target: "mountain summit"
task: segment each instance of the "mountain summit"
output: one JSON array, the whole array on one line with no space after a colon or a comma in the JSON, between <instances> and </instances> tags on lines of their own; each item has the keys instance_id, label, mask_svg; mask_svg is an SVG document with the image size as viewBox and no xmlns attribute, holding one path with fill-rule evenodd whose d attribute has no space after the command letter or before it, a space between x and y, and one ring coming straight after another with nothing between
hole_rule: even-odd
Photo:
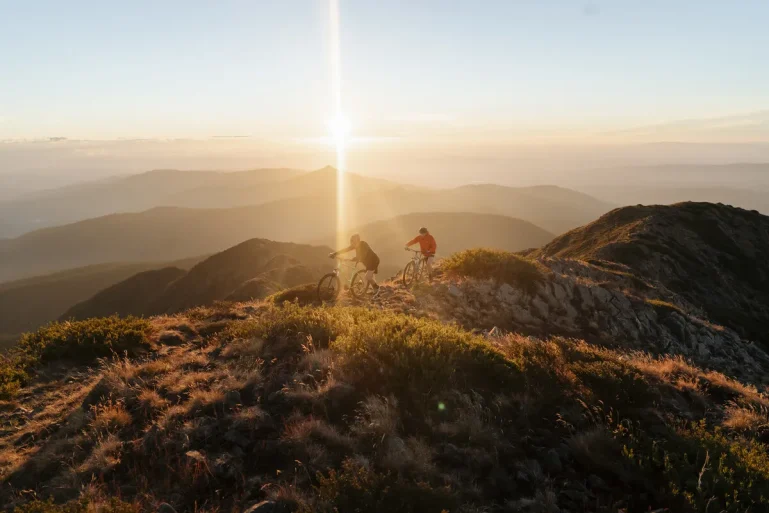
<instances>
[{"instance_id":1,"label":"mountain summit","mask_svg":"<svg viewBox=\"0 0 769 513\"><path fill-rule=\"evenodd\" d=\"M536 256L567 258L624 265L633 275L658 281L693 304L700 306L712 320L736 330L743 337L769 344L769 267L765 261L769 252L769 217L756 212L719 204L686 202L668 206L634 206L615 209L594 222L566 233L532 254Z\"/></svg>"}]
</instances>

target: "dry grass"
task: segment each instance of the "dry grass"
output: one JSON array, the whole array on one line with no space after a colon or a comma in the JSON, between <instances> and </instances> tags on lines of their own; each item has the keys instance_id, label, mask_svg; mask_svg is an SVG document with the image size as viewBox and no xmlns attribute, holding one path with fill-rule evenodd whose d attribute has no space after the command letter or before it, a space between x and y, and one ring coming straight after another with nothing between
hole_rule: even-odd
<instances>
[{"instance_id":1,"label":"dry grass","mask_svg":"<svg viewBox=\"0 0 769 513\"><path fill-rule=\"evenodd\" d=\"M168 401L161 396L155 389L145 388L139 392L137 397L139 404L139 409L145 417L152 417L163 410L168 405Z\"/></svg>"},{"instance_id":2,"label":"dry grass","mask_svg":"<svg viewBox=\"0 0 769 513\"><path fill-rule=\"evenodd\" d=\"M377 396L370 396L364 400L361 406L357 417L352 429L357 434L381 439L387 436L395 436L397 432L399 424L398 401L393 397L385 398Z\"/></svg>"},{"instance_id":3,"label":"dry grass","mask_svg":"<svg viewBox=\"0 0 769 513\"><path fill-rule=\"evenodd\" d=\"M643 355L637 355L628 359L628 363L645 374L663 382L672 384L680 390L690 390L707 391L712 394L720 392L732 398L737 398L742 402L764 408L769 408L769 398L760 392L753 386L741 383L715 371L704 371L690 364L680 357L666 357L658 359Z\"/></svg>"},{"instance_id":4,"label":"dry grass","mask_svg":"<svg viewBox=\"0 0 769 513\"><path fill-rule=\"evenodd\" d=\"M221 389L195 389L190 394L189 400L186 404L187 408L187 414L193 416L205 412L209 412L223 406L225 395Z\"/></svg>"},{"instance_id":5,"label":"dry grass","mask_svg":"<svg viewBox=\"0 0 769 513\"><path fill-rule=\"evenodd\" d=\"M114 434L110 434L106 438L99 440L86 461L81 466L79 470L80 472L104 474L116 466L121 460L121 456L123 447L123 443L119 437Z\"/></svg>"},{"instance_id":6,"label":"dry grass","mask_svg":"<svg viewBox=\"0 0 769 513\"><path fill-rule=\"evenodd\" d=\"M120 430L130 425L133 421L131 414L126 410L125 405L121 402L109 402L96 405L91 409L91 419L90 424L93 429L100 432Z\"/></svg>"},{"instance_id":7,"label":"dry grass","mask_svg":"<svg viewBox=\"0 0 769 513\"><path fill-rule=\"evenodd\" d=\"M262 356L264 345L264 341L257 338L251 338L247 339L234 340L223 347L221 354L223 358L232 359L239 359L243 358L250 359L256 359Z\"/></svg>"},{"instance_id":8,"label":"dry grass","mask_svg":"<svg viewBox=\"0 0 769 513\"><path fill-rule=\"evenodd\" d=\"M341 434L337 428L320 419L311 417L298 419L287 424L283 433L283 439L290 442L301 445L309 445L315 442L320 442L329 447L336 450L345 450L349 451L353 450L355 445L353 439L347 435Z\"/></svg>"},{"instance_id":9,"label":"dry grass","mask_svg":"<svg viewBox=\"0 0 769 513\"><path fill-rule=\"evenodd\" d=\"M725 417L722 423L723 426L736 431L753 431L762 426L769 424L769 420L765 414L761 414L752 409L745 408L733 405L726 408L725 413Z\"/></svg>"},{"instance_id":10,"label":"dry grass","mask_svg":"<svg viewBox=\"0 0 769 513\"><path fill-rule=\"evenodd\" d=\"M220 375L216 373L208 371L192 372L185 372L175 371L164 376L158 383L158 387L164 392L176 395L187 394L198 388L208 386L217 379Z\"/></svg>"},{"instance_id":11,"label":"dry grass","mask_svg":"<svg viewBox=\"0 0 769 513\"><path fill-rule=\"evenodd\" d=\"M673 511L738 511L730 506L736 496L741 507L754 502L753 512L762 510L761 497L769 497L769 463L764 446L755 440L766 423L766 398L755 389L674 358L654 359L640 354L628 355L563 338L543 340L511 335L489 341L444 324L371 310L337 308L305 309L290 305L265 309L259 318L236 322L196 344L164 348L147 359L112 362L80 384L69 385L52 401L54 385L42 390L36 413L50 405L45 421L30 417L13 435L0 436L0 485L53 494L62 502L91 482L97 491L120 496L142 510L154 510L161 501L171 501L178 511L242 511L255 502L272 499L295 511L593 511L605 513L629 504L643 511L666 505ZM704 453L714 462L700 479ZM31 406L32 395L25 390L17 401ZM98 394L90 393L89 384L98 381ZM23 435L30 445L13 445Z\"/></svg>"}]
</instances>

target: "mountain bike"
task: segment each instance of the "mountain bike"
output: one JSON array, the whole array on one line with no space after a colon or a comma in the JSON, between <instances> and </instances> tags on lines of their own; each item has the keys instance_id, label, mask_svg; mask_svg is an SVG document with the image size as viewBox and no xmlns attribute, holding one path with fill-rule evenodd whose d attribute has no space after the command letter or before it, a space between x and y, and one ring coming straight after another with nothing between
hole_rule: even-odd
<instances>
[{"instance_id":1,"label":"mountain bike","mask_svg":"<svg viewBox=\"0 0 769 513\"><path fill-rule=\"evenodd\" d=\"M333 271L323 276L318 283L317 293L319 301L326 302L336 300L341 291L341 286L342 282L339 276L344 272L348 272L352 273L348 287L353 297L357 299L362 299L365 295L369 288L369 284L365 279L365 270L356 270L359 263L351 259L337 258L338 264Z\"/></svg>"},{"instance_id":2,"label":"mountain bike","mask_svg":"<svg viewBox=\"0 0 769 513\"><path fill-rule=\"evenodd\" d=\"M407 287L409 287L420 280L424 274L428 257L422 254L421 250L416 250L409 248L404 249L413 253L411 260L406 265L404 269L402 278L403 284Z\"/></svg>"}]
</instances>

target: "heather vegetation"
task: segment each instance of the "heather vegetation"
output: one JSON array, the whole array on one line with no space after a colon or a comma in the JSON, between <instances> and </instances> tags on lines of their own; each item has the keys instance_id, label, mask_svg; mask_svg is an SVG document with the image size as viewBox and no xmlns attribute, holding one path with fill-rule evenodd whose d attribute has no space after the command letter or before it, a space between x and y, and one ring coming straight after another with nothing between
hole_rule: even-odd
<instances>
[{"instance_id":1,"label":"heather vegetation","mask_svg":"<svg viewBox=\"0 0 769 513\"><path fill-rule=\"evenodd\" d=\"M505 283L521 288L530 292L536 289L537 285L546 278L545 271L541 265L534 261L512 253L499 250L487 249L472 249L456 253L448 257L443 263L443 268L448 272L471 278L482 279L491 279L501 283Z\"/></svg>"},{"instance_id":2,"label":"heather vegetation","mask_svg":"<svg viewBox=\"0 0 769 513\"><path fill-rule=\"evenodd\" d=\"M0 398L11 398L41 364L64 361L79 364L87 364L97 359L117 355L135 356L150 349L149 334L151 330L149 321L135 317L123 318L114 316L71 322L54 322L35 332L22 335L17 345L5 355L0 356Z\"/></svg>"},{"instance_id":3,"label":"heather vegetation","mask_svg":"<svg viewBox=\"0 0 769 513\"><path fill-rule=\"evenodd\" d=\"M763 440L769 398L714 371L702 371L680 359L627 355L567 338L533 339L514 334L488 338L430 320L360 308L317 308L265 303L244 309L224 304L152 321L160 340L174 340L174 346L160 346L146 356L120 359L62 393L54 429L51 410L2 438L0 465L6 507L20 506L24 512L71 511L85 500L80 492L86 484L91 497L119 496L123 502L105 502L105 511L149 510L165 500L181 511L240 511L263 500L275 511L647 511L665 506L674 511L758 511L766 507L769 494L769 460ZM86 327L62 334L59 326L28 337L28 341L56 340L52 347L73 347L69 341ZM23 488L67 506L52 506L12 492ZM121 323L121 333L143 332L138 320ZM20 395L33 392L36 384L30 382Z\"/></svg>"}]
</instances>

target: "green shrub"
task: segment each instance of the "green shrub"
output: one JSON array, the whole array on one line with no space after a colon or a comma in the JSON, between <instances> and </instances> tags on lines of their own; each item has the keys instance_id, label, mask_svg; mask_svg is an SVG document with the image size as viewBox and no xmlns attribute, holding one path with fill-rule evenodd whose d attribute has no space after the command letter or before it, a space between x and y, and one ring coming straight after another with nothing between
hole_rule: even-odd
<instances>
[{"instance_id":1,"label":"green shrub","mask_svg":"<svg viewBox=\"0 0 769 513\"><path fill-rule=\"evenodd\" d=\"M79 321L54 322L33 333L24 334L20 339L18 347L21 352L42 362L46 362L63 358L84 363L90 362L98 358L126 352L131 356L151 346L148 337L151 327L148 320L132 317L121 318L117 316L102 318L95 318Z\"/></svg>"},{"instance_id":2,"label":"green shrub","mask_svg":"<svg viewBox=\"0 0 769 513\"><path fill-rule=\"evenodd\" d=\"M5 356L0 356L0 399L6 400L12 398L18 391L28 378L28 374L24 370L24 366L20 364L17 355Z\"/></svg>"},{"instance_id":3,"label":"green shrub","mask_svg":"<svg viewBox=\"0 0 769 513\"><path fill-rule=\"evenodd\" d=\"M89 363L100 357L107 357L115 353L134 355L143 350L150 348L149 334L151 330L150 321L132 317L124 318L114 317L96 318L73 322L54 322L33 333L24 333L17 344L7 355L0 356L0 399L8 399L14 396L27 381L34 368L40 364L62 359L82 363Z\"/></svg>"},{"instance_id":4,"label":"green shrub","mask_svg":"<svg viewBox=\"0 0 769 513\"><path fill-rule=\"evenodd\" d=\"M372 393L385 394L394 393L408 397L415 390L424 393L431 391L437 393L456 386L468 386L478 391L496 390L517 384L520 373L517 366L480 338L451 325L402 315L384 313L365 323L353 326L332 345L333 350L343 353L343 372L348 378L358 381L357 386Z\"/></svg>"},{"instance_id":5,"label":"green shrub","mask_svg":"<svg viewBox=\"0 0 769 513\"><path fill-rule=\"evenodd\" d=\"M500 283L506 283L523 289L530 293L535 292L538 285L545 277L542 266L535 262L509 252L490 249L471 249L456 253L444 260L443 267L446 271L471 278L484 279L493 279Z\"/></svg>"}]
</instances>

